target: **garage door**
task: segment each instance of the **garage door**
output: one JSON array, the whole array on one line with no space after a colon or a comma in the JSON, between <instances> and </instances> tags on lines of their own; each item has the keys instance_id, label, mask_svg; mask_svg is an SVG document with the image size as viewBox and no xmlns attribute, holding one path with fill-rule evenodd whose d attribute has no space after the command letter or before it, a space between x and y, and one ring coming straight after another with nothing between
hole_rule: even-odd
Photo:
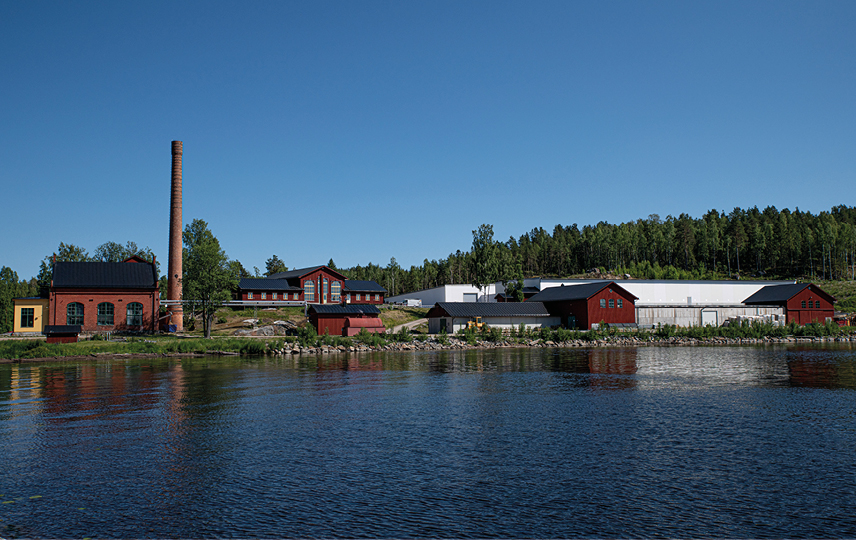
<instances>
[{"instance_id":1,"label":"garage door","mask_svg":"<svg viewBox=\"0 0 856 540\"><path fill-rule=\"evenodd\" d=\"M478 298L478 294L476 293L464 293L463 296L463 301L466 302L477 302Z\"/></svg>"}]
</instances>

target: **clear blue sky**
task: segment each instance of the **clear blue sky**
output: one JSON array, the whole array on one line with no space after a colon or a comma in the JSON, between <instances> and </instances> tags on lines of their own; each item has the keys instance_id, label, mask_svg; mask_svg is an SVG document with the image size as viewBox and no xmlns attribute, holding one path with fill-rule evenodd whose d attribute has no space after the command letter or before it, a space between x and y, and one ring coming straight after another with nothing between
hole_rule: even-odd
<instances>
[{"instance_id":1,"label":"clear blue sky","mask_svg":"<svg viewBox=\"0 0 856 540\"><path fill-rule=\"evenodd\" d=\"M706 210L773 206L815 212L856 201L856 2L600 2L213 2L4 2L0 3L0 160L3 200L0 221L0 262L26 279L37 274L39 261L66 241L93 250L105 241L133 242L153 249L166 268L172 139L184 141L184 219L204 218L228 255L251 270L276 253L291 268L325 263L332 257L342 268L372 262L385 266L393 256L403 267L470 249L473 229L491 223L500 241L538 227L636 220L652 214L701 216Z\"/></svg>"}]
</instances>

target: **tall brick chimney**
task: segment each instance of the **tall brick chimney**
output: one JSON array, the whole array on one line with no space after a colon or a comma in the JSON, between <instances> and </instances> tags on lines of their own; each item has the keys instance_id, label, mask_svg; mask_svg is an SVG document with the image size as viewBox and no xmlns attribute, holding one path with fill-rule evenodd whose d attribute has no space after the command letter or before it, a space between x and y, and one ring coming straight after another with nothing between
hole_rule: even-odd
<instances>
[{"instance_id":1,"label":"tall brick chimney","mask_svg":"<svg viewBox=\"0 0 856 540\"><path fill-rule=\"evenodd\" d=\"M182 225L182 165L183 145L182 141L172 141L172 171L169 244L168 279L167 300L182 300L182 294ZM183 308L180 303L169 308L172 313L171 323L176 325L177 331L183 331Z\"/></svg>"}]
</instances>

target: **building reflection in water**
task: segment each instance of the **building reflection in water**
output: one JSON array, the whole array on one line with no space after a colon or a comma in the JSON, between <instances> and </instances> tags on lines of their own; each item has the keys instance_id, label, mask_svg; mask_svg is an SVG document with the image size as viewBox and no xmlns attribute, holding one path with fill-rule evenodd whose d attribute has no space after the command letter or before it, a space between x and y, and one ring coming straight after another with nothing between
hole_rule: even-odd
<instances>
[{"instance_id":1,"label":"building reflection in water","mask_svg":"<svg viewBox=\"0 0 856 540\"><path fill-rule=\"evenodd\" d=\"M796 347L788 350L787 363L790 384L795 387L816 388L845 388L856 389L856 355L851 351L832 350L807 347Z\"/></svg>"}]
</instances>

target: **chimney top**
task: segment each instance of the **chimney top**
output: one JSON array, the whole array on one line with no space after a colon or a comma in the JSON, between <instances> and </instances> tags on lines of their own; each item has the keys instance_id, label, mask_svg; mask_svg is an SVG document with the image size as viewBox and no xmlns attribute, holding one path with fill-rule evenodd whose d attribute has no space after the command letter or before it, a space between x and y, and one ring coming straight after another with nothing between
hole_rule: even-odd
<instances>
[{"instance_id":1,"label":"chimney top","mask_svg":"<svg viewBox=\"0 0 856 540\"><path fill-rule=\"evenodd\" d=\"M172 153L175 154L179 154L179 155L183 153L183 142L181 141L174 141L176 140L172 141Z\"/></svg>"}]
</instances>

